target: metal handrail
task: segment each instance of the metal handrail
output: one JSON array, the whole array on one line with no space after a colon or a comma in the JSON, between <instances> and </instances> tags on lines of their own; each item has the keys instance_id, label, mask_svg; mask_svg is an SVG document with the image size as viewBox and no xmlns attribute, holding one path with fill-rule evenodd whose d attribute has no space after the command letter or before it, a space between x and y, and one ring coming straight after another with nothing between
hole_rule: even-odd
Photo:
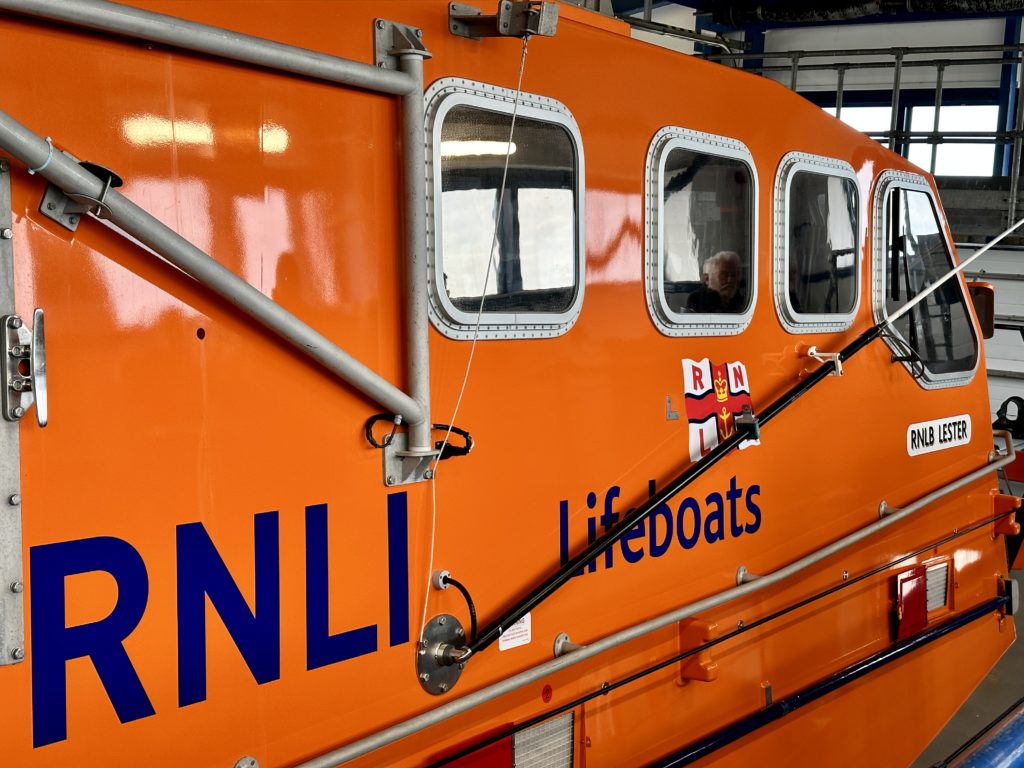
<instances>
[{"instance_id":1,"label":"metal handrail","mask_svg":"<svg viewBox=\"0 0 1024 768\"><path fill-rule=\"evenodd\" d=\"M897 511L773 572L762 575L757 579L722 591L589 643L575 650L517 674L320 756L299 764L294 768L333 768L446 720L579 663L680 621L775 585L903 520L945 496L989 475L994 471L1013 462L1016 456L1010 432L1000 431L993 434L1003 440L1005 453L998 453L983 466L905 505Z\"/></svg>"},{"instance_id":2,"label":"metal handrail","mask_svg":"<svg viewBox=\"0 0 1024 768\"><path fill-rule=\"evenodd\" d=\"M391 412L402 416L409 428L409 451L433 454L431 437L425 216L426 202L422 59L426 51L401 51L398 72L217 27L100 0L0 0L0 9L80 27L158 43L219 58L327 82L400 97L402 102L405 258L406 276L405 295L407 344L406 365L409 394L395 386L121 194L104 188L103 182L7 114L0 111L0 147L33 169L45 165L37 173L66 192L96 199L104 196L104 206L116 225L312 359Z\"/></svg>"}]
</instances>

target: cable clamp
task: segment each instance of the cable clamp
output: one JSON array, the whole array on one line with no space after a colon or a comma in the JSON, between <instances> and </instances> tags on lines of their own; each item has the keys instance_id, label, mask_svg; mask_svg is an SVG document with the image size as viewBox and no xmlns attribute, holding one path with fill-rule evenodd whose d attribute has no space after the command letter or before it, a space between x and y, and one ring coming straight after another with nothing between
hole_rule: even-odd
<instances>
[{"instance_id":1,"label":"cable clamp","mask_svg":"<svg viewBox=\"0 0 1024 768\"><path fill-rule=\"evenodd\" d=\"M44 170L50 163L53 157L53 145L51 137L47 136L45 140L48 146L48 152L46 160L41 165L36 168L29 168L28 172L31 176Z\"/></svg>"},{"instance_id":2,"label":"cable clamp","mask_svg":"<svg viewBox=\"0 0 1024 768\"><path fill-rule=\"evenodd\" d=\"M841 353L835 352L825 352L821 351L815 346L811 346L807 351L807 356L814 359L823 364L831 363L835 366L832 375L839 376L843 376L843 368L842 364Z\"/></svg>"}]
</instances>

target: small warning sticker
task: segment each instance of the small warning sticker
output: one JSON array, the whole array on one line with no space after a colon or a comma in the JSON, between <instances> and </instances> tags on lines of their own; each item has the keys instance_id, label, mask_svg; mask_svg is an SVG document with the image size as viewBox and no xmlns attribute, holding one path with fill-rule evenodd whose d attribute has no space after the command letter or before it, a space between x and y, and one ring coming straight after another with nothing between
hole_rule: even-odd
<instances>
[{"instance_id":1,"label":"small warning sticker","mask_svg":"<svg viewBox=\"0 0 1024 768\"><path fill-rule=\"evenodd\" d=\"M500 635L498 640L499 650L502 651L529 644L532 638L531 629L531 614L528 613L507 629Z\"/></svg>"}]
</instances>

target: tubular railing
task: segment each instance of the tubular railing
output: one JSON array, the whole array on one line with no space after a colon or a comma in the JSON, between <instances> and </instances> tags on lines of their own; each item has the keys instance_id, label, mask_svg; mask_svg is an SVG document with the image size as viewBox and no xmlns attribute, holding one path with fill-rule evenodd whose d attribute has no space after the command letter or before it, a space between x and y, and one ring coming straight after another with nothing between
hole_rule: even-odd
<instances>
[{"instance_id":1,"label":"tubular railing","mask_svg":"<svg viewBox=\"0 0 1024 768\"><path fill-rule=\"evenodd\" d=\"M118 192L106 188L102 181L4 112L0 112L0 146L66 193L101 201L112 222L162 257L392 413L399 414L409 426L409 452L433 455L431 436L427 298L423 90L422 51L399 50L400 70L386 69L219 28L101 0L0 0L0 9L70 25L152 42L326 82L400 97L402 101L405 198L403 202L406 277L405 296L407 341L406 368L411 394L405 393L236 275Z\"/></svg>"},{"instance_id":2,"label":"tubular railing","mask_svg":"<svg viewBox=\"0 0 1024 768\"><path fill-rule=\"evenodd\" d=\"M889 131L868 131L870 138L886 141L890 149L896 150L902 146L917 143L932 144L929 172L935 174L938 146L945 143L983 142L1012 145L1010 164L1011 187L1008 202L1007 223L1012 223L1016 218L1022 147L1024 140L1024 78L1018 78L1014 128L994 131L940 132L939 124L946 70L956 67L989 66L1018 67L1024 60L1024 44L1000 45L922 46L910 47L816 50L796 50L773 52L734 52L705 54L705 59L721 62L788 60L788 64L756 64L743 70L765 75L775 73L790 72L789 87L797 92L800 72L836 72L836 116L841 117L847 72L868 69L893 69L892 98ZM922 67L936 69L934 112L932 131L903 131L898 124L903 69ZM841 58L845 60L821 64L805 63L816 58ZM848 61L865 57L891 57L891 61ZM906 57L925 54L928 59L910 60ZM993 54L989 56L954 57L965 54Z\"/></svg>"}]
</instances>

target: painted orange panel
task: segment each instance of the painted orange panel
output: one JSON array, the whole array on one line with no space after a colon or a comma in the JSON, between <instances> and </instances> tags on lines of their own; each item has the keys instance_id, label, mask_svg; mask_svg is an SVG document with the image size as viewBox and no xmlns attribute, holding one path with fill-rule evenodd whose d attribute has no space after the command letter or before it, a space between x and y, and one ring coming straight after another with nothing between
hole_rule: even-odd
<instances>
[{"instance_id":1,"label":"painted orange panel","mask_svg":"<svg viewBox=\"0 0 1024 768\"><path fill-rule=\"evenodd\" d=\"M872 324L873 182L883 170L918 170L775 83L631 40L620 24L565 6L556 37L530 40L522 88L562 102L580 126L586 161L586 297L576 326L559 338L479 342L457 420L477 441L472 454L442 463L433 482L388 488L361 426L381 409L108 224L89 218L72 234L39 212L45 181L12 163L16 302L21 317L42 306L47 316L50 426L21 423L27 658L0 670L5 762L15 766L134 766L149 760L228 768L250 755L264 768L293 766L548 661L559 632L581 645L734 586L738 567L770 573L877 519L880 501L897 508L985 464L992 446L983 360L969 384L924 390L878 341L764 428L760 446L734 453L652 517L626 550L618 545L532 614L532 642L472 658L454 690L437 699L422 690L414 669L422 620L444 612L469 620L457 590L428 590L431 569L444 568L469 587L485 623L559 565L563 542L572 553L689 463L687 421L666 419L666 396L683 409L682 359L745 363L755 413L808 374L807 345L837 351ZM400 106L393 98L11 14L0 18L2 109L65 152L103 164L124 177L123 194L389 380L405 387ZM679 686L679 663L576 707L576 765L597 768L651 762L762 707L768 682L776 701L889 646L893 574L939 554L951 556L956 611L991 600L1006 566L1003 543L988 527L948 540L991 516L995 472L904 521L776 586L698 616L724 634L876 568L879 574L725 641L711 652L718 679ZM739 139L751 150L759 179L756 302L750 327L735 336L671 338L656 331L644 299L644 163L653 135L668 125ZM708 765L784 764L796 740L818 765L907 765L1014 639L1012 622L994 614L710 756ZM852 329L835 334L789 335L779 323L773 300L774 182L781 158L793 150L840 159L856 171L861 201L861 299ZM153 2L137 6L363 62L372 62L373 21L381 16L423 29L426 85L448 76L515 89L523 50L516 39L467 40L448 34L447 2ZM368 753L353 766L423 766L459 746L562 706L680 653L679 628L673 625ZM447 423L456 405L472 347L430 330L432 419ZM965 413L975 426L968 444L909 457L908 425ZM706 534L717 507L723 537ZM682 517L684 534L663 539Z\"/></svg>"}]
</instances>

